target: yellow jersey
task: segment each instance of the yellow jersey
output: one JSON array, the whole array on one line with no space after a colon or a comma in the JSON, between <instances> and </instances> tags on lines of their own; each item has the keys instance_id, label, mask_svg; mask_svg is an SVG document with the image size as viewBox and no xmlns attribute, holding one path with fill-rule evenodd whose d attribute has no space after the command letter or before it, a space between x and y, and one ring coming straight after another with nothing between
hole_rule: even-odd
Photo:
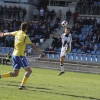
<instances>
[{"instance_id":1,"label":"yellow jersey","mask_svg":"<svg viewBox=\"0 0 100 100\"><path fill-rule=\"evenodd\" d=\"M25 48L26 48L26 44L31 44L32 43L29 38L24 32L20 30L21 31L17 31L10 33L14 36L15 36L14 44L14 48L13 55L16 56L24 56Z\"/></svg>"}]
</instances>

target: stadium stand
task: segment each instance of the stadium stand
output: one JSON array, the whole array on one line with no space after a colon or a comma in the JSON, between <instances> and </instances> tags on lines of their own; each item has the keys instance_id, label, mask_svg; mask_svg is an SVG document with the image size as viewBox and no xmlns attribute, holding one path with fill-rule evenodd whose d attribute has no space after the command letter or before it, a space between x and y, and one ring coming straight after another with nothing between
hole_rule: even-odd
<instances>
[{"instance_id":1,"label":"stadium stand","mask_svg":"<svg viewBox=\"0 0 100 100\"><path fill-rule=\"evenodd\" d=\"M96 0L91 3L91 5L87 5L90 4L90 0L83 0L85 2L80 1L81 3L78 2L79 0L71 0L67 7L66 3L64 6L58 4L54 5L52 2L52 6L50 2L48 3L50 3L46 10L45 11L44 21L41 21L40 19L40 15L38 15L37 20L33 19L35 18L33 17L32 21L27 21L29 26L28 33L29 36L32 42L38 47L43 50L46 55L47 59L52 59L52 60L56 59L58 60L60 56L61 47L53 46L55 47L51 48L53 39L49 38L50 34L52 33L56 37L64 31L64 27L63 29L56 20L56 19L55 15L58 13L59 8L61 8L62 15L61 16L60 23L62 20L66 20L66 12L69 8L71 12L71 18L69 23L70 29L71 27L71 32L73 39L76 43L73 43L72 46L72 51L67 55L66 56L66 61L70 61L75 62L73 61L79 62L83 62L92 63L92 62L96 63L100 63L100 56L99 58L100 52L100 34L99 36L100 30L100 25L99 18L95 17L95 15L99 15L100 14L100 10L96 9L100 7L99 1L97 0L96 2ZM4 12L4 13L0 12L4 15L2 15L0 21L1 31L4 32L9 32L13 31L18 30L23 19L22 20L18 20L18 12L16 15L16 18L12 20L12 15L13 17L15 16L12 12L10 19L8 13L7 13L6 17L5 15L4 7L10 8L10 3L9 5L3 6L3 10L0 10ZM0 39L0 53L2 54L6 54L9 52L11 52L12 54L13 48L13 37L6 37L2 39ZM78 12L78 15L73 22L73 14L75 10ZM28 45L26 48L27 50L31 48ZM82 46L77 45L77 43L80 43ZM28 14L27 12L27 8L25 13ZM61 0L57 0L55 1L60 1ZM81 47L84 45L84 48ZM22 5L22 9L24 8ZM7 18L7 20L4 19ZM44 47L48 46L47 47L47 48ZM38 11L40 10L39 8ZM59 2L55 2L57 3ZM19 7L18 5L17 7ZM24 15L26 16L28 15ZM84 14L84 18L83 16ZM85 16L86 14L86 18ZM80 5L81 4L81 7ZM94 11L95 10L97 11ZM33 16L33 13L32 14Z\"/></svg>"}]
</instances>

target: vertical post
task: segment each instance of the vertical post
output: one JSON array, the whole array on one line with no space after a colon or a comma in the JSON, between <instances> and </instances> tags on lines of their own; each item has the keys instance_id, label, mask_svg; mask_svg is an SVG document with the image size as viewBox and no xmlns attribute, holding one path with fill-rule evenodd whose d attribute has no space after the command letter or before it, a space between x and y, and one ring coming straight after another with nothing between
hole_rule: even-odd
<instances>
[{"instance_id":1,"label":"vertical post","mask_svg":"<svg viewBox=\"0 0 100 100\"><path fill-rule=\"evenodd\" d=\"M50 5L50 1L52 0L49 0L49 7Z\"/></svg>"}]
</instances>

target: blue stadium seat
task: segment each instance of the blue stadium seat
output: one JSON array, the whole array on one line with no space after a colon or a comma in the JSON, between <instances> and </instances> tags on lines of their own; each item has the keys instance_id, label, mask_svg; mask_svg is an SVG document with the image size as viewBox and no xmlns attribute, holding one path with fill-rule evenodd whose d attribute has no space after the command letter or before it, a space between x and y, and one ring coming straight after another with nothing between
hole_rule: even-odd
<instances>
[{"instance_id":1,"label":"blue stadium seat","mask_svg":"<svg viewBox=\"0 0 100 100\"><path fill-rule=\"evenodd\" d=\"M96 51L95 54L98 55L100 54L100 51Z\"/></svg>"},{"instance_id":2,"label":"blue stadium seat","mask_svg":"<svg viewBox=\"0 0 100 100\"><path fill-rule=\"evenodd\" d=\"M77 59L78 61L82 61L82 59L81 54L77 54Z\"/></svg>"},{"instance_id":3,"label":"blue stadium seat","mask_svg":"<svg viewBox=\"0 0 100 100\"><path fill-rule=\"evenodd\" d=\"M9 51L9 47L5 47L5 49L4 53L7 54L8 54L10 50Z\"/></svg>"},{"instance_id":4,"label":"blue stadium seat","mask_svg":"<svg viewBox=\"0 0 100 100\"><path fill-rule=\"evenodd\" d=\"M54 47L54 52L59 52L58 48L56 47Z\"/></svg>"},{"instance_id":5,"label":"blue stadium seat","mask_svg":"<svg viewBox=\"0 0 100 100\"><path fill-rule=\"evenodd\" d=\"M81 57L82 57L82 61L87 61L87 59L86 54L82 54Z\"/></svg>"},{"instance_id":6,"label":"blue stadium seat","mask_svg":"<svg viewBox=\"0 0 100 100\"><path fill-rule=\"evenodd\" d=\"M49 58L54 58L54 54L49 54Z\"/></svg>"},{"instance_id":7,"label":"blue stadium seat","mask_svg":"<svg viewBox=\"0 0 100 100\"><path fill-rule=\"evenodd\" d=\"M4 54L5 52L5 48L3 46L1 49L1 53Z\"/></svg>"},{"instance_id":8,"label":"blue stadium seat","mask_svg":"<svg viewBox=\"0 0 100 100\"><path fill-rule=\"evenodd\" d=\"M68 56L68 60L73 60L73 56L72 53L67 54Z\"/></svg>"},{"instance_id":9,"label":"blue stadium seat","mask_svg":"<svg viewBox=\"0 0 100 100\"><path fill-rule=\"evenodd\" d=\"M49 58L49 54L47 53L45 54L47 58Z\"/></svg>"},{"instance_id":10,"label":"blue stadium seat","mask_svg":"<svg viewBox=\"0 0 100 100\"><path fill-rule=\"evenodd\" d=\"M90 31L89 30L89 28L86 28L86 32Z\"/></svg>"},{"instance_id":11,"label":"blue stadium seat","mask_svg":"<svg viewBox=\"0 0 100 100\"><path fill-rule=\"evenodd\" d=\"M91 51L90 54L94 55L95 53L95 51Z\"/></svg>"},{"instance_id":12,"label":"blue stadium seat","mask_svg":"<svg viewBox=\"0 0 100 100\"><path fill-rule=\"evenodd\" d=\"M56 54L55 53L54 58L59 59L60 57L60 55L59 54Z\"/></svg>"},{"instance_id":13,"label":"blue stadium seat","mask_svg":"<svg viewBox=\"0 0 100 100\"><path fill-rule=\"evenodd\" d=\"M100 0L98 3L99 7L100 5Z\"/></svg>"},{"instance_id":14,"label":"blue stadium seat","mask_svg":"<svg viewBox=\"0 0 100 100\"><path fill-rule=\"evenodd\" d=\"M10 39L9 36L6 36L5 39L9 40Z\"/></svg>"},{"instance_id":15,"label":"blue stadium seat","mask_svg":"<svg viewBox=\"0 0 100 100\"><path fill-rule=\"evenodd\" d=\"M100 63L100 55L97 55L97 62Z\"/></svg>"},{"instance_id":16,"label":"blue stadium seat","mask_svg":"<svg viewBox=\"0 0 100 100\"><path fill-rule=\"evenodd\" d=\"M85 25L85 28L88 28L88 25Z\"/></svg>"},{"instance_id":17,"label":"blue stadium seat","mask_svg":"<svg viewBox=\"0 0 100 100\"><path fill-rule=\"evenodd\" d=\"M34 38L38 38L38 35L35 35Z\"/></svg>"},{"instance_id":18,"label":"blue stadium seat","mask_svg":"<svg viewBox=\"0 0 100 100\"><path fill-rule=\"evenodd\" d=\"M15 48L11 47L9 49L10 54L12 54L14 49Z\"/></svg>"},{"instance_id":19,"label":"blue stadium seat","mask_svg":"<svg viewBox=\"0 0 100 100\"><path fill-rule=\"evenodd\" d=\"M42 35L39 35L38 38L42 38Z\"/></svg>"},{"instance_id":20,"label":"blue stadium seat","mask_svg":"<svg viewBox=\"0 0 100 100\"><path fill-rule=\"evenodd\" d=\"M30 49L31 48L30 45L26 45L26 49Z\"/></svg>"},{"instance_id":21,"label":"blue stadium seat","mask_svg":"<svg viewBox=\"0 0 100 100\"><path fill-rule=\"evenodd\" d=\"M84 45L84 42L79 42L83 45Z\"/></svg>"},{"instance_id":22,"label":"blue stadium seat","mask_svg":"<svg viewBox=\"0 0 100 100\"><path fill-rule=\"evenodd\" d=\"M87 62L92 62L92 60L91 55L87 55Z\"/></svg>"},{"instance_id":23,"label":"blue stadium seat","mask_svg":"<svg viewBox=\"0 0 100 100\"><path fill-rule=\"evenodd\" d=\"M79 49L78 48L77 53L81 53L81 49Z\"/></svg>"},{"instance_id":24,"label":"blue stadium seat","mask_svg":"<svg viewBox=\"0 0 100 100\"><path fill-rule=\"evenodd\" d=\"M81 32L85 32L86 31L84 27L83 29L82 27Z\"/></svg>"},{"instance_id":25,"label":"blue stadium seat","mask_svg":"<svg viewBox=\"0 0 100 100\"><path fill-rule=\"evenodd\" d=\"M97 62L97 58L96 55L91 55L92 59L92 62Z\"/></svg>"},{"instance_id":26,"label":"blue stadium seat","mask_svg":"<svg viewBox=\"0 0 100 100\"><path fill-rule=\"evenodd\" d=\"M68 59L68 53L65 57L65 59Z\"/></svg>"},{"instance_id":27,"label":"blue stadium seat","mask_svg":"<svg viewBox=\"0 0 100 100\"><path fill-rule=\"evenodd\" d=\"M96 5L99 3L97 2L92 3L95 5Z\"/></svg>"},{"instance_id":28,"label":"blue stadium seat","mask_svg":"<svg viewBox=\"0 0 100 100\"><path fill-rule=\"evenodd\" d=\"M76 53L76 49L72 49L71 53L72 51L72 53Z\"/></svg>"},{"instance_id":29,"label":"blue stadium seat","mask_svg":"<svg viewBox=\"0 0 100 100\"><path fill-rule=\"evenodd\" d=\"M58 52L61 52L61 48L60 49L59 47Z\"/></svg>"},{"instance_id":30,"label":"blue stadium seat","mask_svg":"<svg viewBox=\"0 0 100 100\"><path fill-rule=\"evenodd\" d=\"M82 40L83 36L82 34L79 34L79 39Z\"/></svg>"},{"instance_id":31,"label":"blue stadium seat","mask_svg":"<svg viewBox=\"0 0 100 100\"><path fill-rule=\"evenodd\" d=\"M89 25L90 30L93 26L94 25Z\"/></svg>"},{"instance_id":32,"label":"blue stadium seat","mask_svg":"<svg viewBox=\"0 0 100 100\"><path fill-rule=\"evenodd\" d=\"M90 53L90 50L87 50L87 53Z\"/></svg>"},{"instance_id":33,"label":"blue stadium seat","mask_svg":"<svg viewBox=\"0 0 100 100\"><path fill-rule=\"evenodd\" d=\"M75 53L73 53L73 60L77 60L77 54Z\"/></svg>"}]
</instances>

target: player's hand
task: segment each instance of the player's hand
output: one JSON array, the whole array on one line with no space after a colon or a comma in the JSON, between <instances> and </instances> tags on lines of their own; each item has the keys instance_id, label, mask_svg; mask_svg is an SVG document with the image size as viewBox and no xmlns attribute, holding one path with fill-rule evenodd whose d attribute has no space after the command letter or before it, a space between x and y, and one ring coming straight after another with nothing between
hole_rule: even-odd
<instances>
[{"instance_id":1,"label":"player's hand","mask_svg":"<svg viewBox=\"0 0 100 100\"><path fill-rule=\"evenodd\" d=\"M0 32L0 36L1 38L4 37L4 33Z\"/></svg>"},{"instance_id":2,"label":"player's hand","mask_svg":"<svg viewBox=\"0 0 100 100\"><path fill-rule=\"evenodd\" d=\"M43 54L40 54L41 59L42 58L46 58L45 54L41 53Z\"/></svg>"},{"instance_id":3,"label":"player's hand","mask_svg":"<svg viewBox=\"0 0 100 100\"><path fill-rule=\"evenodd\" d=\"M86 46L82 46L82 49L86 49Z\"/></svg>"}]
</instances>

